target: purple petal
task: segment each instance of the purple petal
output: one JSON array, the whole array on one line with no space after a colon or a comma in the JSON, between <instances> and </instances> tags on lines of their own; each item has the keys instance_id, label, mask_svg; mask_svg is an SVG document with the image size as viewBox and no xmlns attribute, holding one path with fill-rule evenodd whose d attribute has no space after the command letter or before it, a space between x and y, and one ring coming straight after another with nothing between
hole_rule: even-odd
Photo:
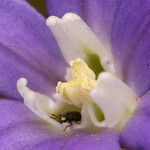
<instances>
[{"instance_id":1,"label":"purple petal","mask_svg":"<svg viewBox=\"0 0 150 150\"><path fill-rule=\"evenodd\" d=\"M50 87L63 77L65 64L57 46L57 44L52 35L45 22L45 19L41 16L29 5L25 1L11 0L6 0L4 1L0 1L0 14L1 18L0 23L0 72L1 75L0 80L0 95L2 96L9 97L18 98L18 93L16 89L16 82L19 78L23 76L30 80L30 86L35 90L48 94Z\"/></svg>"},{"instance_id":2,"label":"purple petal","mask_svg":"<svg viewBox=\"0 0 150 150\"><path fill-rule=\"evenodd\" d=\"M65 146L66 142L70 139L67 139L65 136L62 140L62 138L58 139L60 138L55 139L51 139L50 141L50 139L46 139L43 141L37 144L35 144L35 146L31 149L34 150L62 150Z\"/></svg>"},{"instance_id":3,"label":"purple petal","mask_svg":"<svg viewBox=\"0 0 150 150\"><path fill-rule=\"evenodd\" d=\"M18 101L9 100L5 99L1 99L0 102L0 146L1 144L0 149L6 149L8 150L13 148L14 149L29 149L40 150L42 149L47 150L51 149L60 150L63 148L66 150L82 150L82 148L84 148L88 150L97 149L109 150L116 149L114 150L119 150L118 135L119 134L112 131L104 131L101 133L90 135L88 135L84 133L79 133L74 135L68 136L58 136L52 133L50 129L47 124L37 117L31 112L28 109L22 102Z\"/></svg>"},{"instance_id":4,"label":"purple petal","mask_svg":"<svg viewBox=\"0 0 150 150\"><path fill-rule=\"evenodd\" d=\"M62 144L62 139L60 140L53 140L53 141L54 144L50 144L52 143L52 141L48 140L46 140L34 146L33 150L39 150L43 149L45 150L54 149L58 149L73 150L84 150L82 149L91 150L100 150L98 149L107 150L120 150L120 146L118 140L118 134L112 131L103 131L103 132L96 134L91 135L87 135L84 133L80 133L69 136L63 139L64 143ZM62 146L60 147L60 143Z\"/></svg>"},{"instance_id":5,"label":"purple petal","mask_svg":"<svg viewBox=\"0 0 150 150\"><path fill-rule=\"evenodd\" d=\"M62 17L65 13L72 12L73 12L81 16L82 16L83 11L82 10L83 6L83 2L80 0L48 0L46 1L47 3L47 8L49 15L54 15L60 17Z\"/></svg>"},{"instance_id":6,"label":"purple petal","mask_svg":"<svg viewBox=\"0 0 150 150\"><path fill-rule=\"evenodd\" d=\"M113 23L112 36L113 51L115 58L118 69L119 68L120 72L123 76L123 78L127 83L128 85L134 89L138 95L142 95L148 91L150 87L150 53L149 49L150 45L150 41L149 39L150 35L149 24L150 18L149 14L150 10L150 1L148 0L141 0L143 1L137 0L123 0L121 4L118 8L118 10L115 19Z\"/></svg>"},{"instance_id":7,"label":"purple petal","mask_svg":"<svg viewBox=\"0 0 150 150\"><path fill-rule=\"evenodd\" d=\"M101 132L97 134L87 135L77 134L76 137L73 138L68 141L65 145L65 150L84 150L82 149L89 150L120 150L120 148L118 140L118 133L116 133L112 131L104 131L102 132L101 130Z\"/></svg>"},{"instance_id":8,"label":"purple petal","mask_svg":"<svg viewBox=\"0 0 150 150\"><path fill-rule=\"evenodd\" d=\"M140 101L137 109L133 116L128 123L123 131L121 135L121 141L123 146L128 149L137 150L149 150L150 148L150 90L146 95L142 97Z\"/></svg>"},{"instance_id":9,"label":"purple petal","mask_svg":"<svg viewBox=\"0 0 150 150\"><path fill-rule=\"evenodd\" d=\"M111 36L112 24L114 19L115 13L116 15L117 8L120 3L120 0L88 0L84 2L83 13L84 11L84 16L85 20L90 27L100 39L104 44L110 44L111 40Z\"/></svg>"}]
</instances>

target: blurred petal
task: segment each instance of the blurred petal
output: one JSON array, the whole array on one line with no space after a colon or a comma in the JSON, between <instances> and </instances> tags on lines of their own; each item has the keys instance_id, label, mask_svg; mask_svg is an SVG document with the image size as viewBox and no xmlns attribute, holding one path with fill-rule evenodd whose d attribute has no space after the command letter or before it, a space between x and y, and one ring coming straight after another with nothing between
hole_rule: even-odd
<instances>
[{"instance_id":1,"label":"blurred petal","mask_svg":"<svg viewBox=\"0 0 150 150\"><path fill-rule=\"evenodd\" d=\"M91 150L120 150L120 148L118 140L118 134L114 132L110 131L103 131L97 134L85 135L80 134L78 135L77 133L76 137L73 138L68 141L65 145L65 150L84 150L82 149Z\"/></svg>"},{"instance_id":2,"label":"blurred petal","mask_svg":"<svg viewBox=\"0 0 150 150\"><path fill-rule=\"evenodd\" d=\"M50 127L47 126L45 122L43 122L30 111L28 109L22 102L17 101L13 101L5 99L1 100L0 101L0 144L0 148L1 150L3 149L12 150L12 146L14 150L15 149L30 149L37 144L42 142L46 139L50 140L51 146L52 147L54 147L56 143L52 141L55 141L59 140L59 145L56 146L59 147L64 143L65 138L63 139L59 138L54 134L50 131ZM56 150L59 149L58 147Z\"/></svg>"},{"instance_id":3,"label":"blurred petal","mask_svg":"<svg viewBox=\"0 0 150 150\"><path fill-rule=\"evenodd\" d=\"M133 116L126 126L121 135L121 141L123 146L128 149L137 150L149 150L150 148L150 90L146 95L142 97L139 103L139 105L136 112L135 112Z\"/></svg>"},{"instance_id":4,"label":"blurred petal","mask_svg":"<svg viewBox=\"0 0 150 150\"><path fill-rule=\"evenodd\" d=\"M77 133L73 135L72 135L60 140L61 139L51 140L51 141L47 139L40 143L34 146L33 150L39 150L43 149L45 150L56 149L63 150L61 149L70 150L84 150L82 149L91 150L100 150L98 149L107 150L120 150L120 148L118 140L118 133L116 133L112 131L104 131L99 134L91 134L87 135L83 133ZM53 145L52 143L53 141Z\"/></svg>"},{"instance_id":5,"label":"blurred petal","mask_svg":"<svg viewBox=\"0 0 150 150\"><path fill-rule=\"evenodd\" d=\"M135 90L138 95L142 95L148 91L150 87L150 50L149 51L150 43L150 39L149 41L150 33L149 25L150 19L149 13L150 9L150 1L148 0L123 0L118 10L113 24L112 35L112 39L113 51L118 69L123 76L123 78L126 82L131 87Z\"/></svg>"},{"instance_id":6,"label":"blurred petal","mask_svg":"<svg viewBox=\"0 0 150 150\"><path fill-rule=\"evenodd\" d=\"M83 4L82 0L47 0L47 8L49 15L53 15L59 17L63 17L64 14L69 12L73 12L79 15L80 16L82 16L83 10L82 11L83 5Z\"/></svg>"},{"instance_id":7,"label":"blurred petal","mask_svg":"<svg viewBox=\"0 0 150 150\"><path fill-rule=\"evenodd\" d=\"M59 138L61 139L57 138L59 139L51 139L53 140L48 139L44 140L41 142L36 144L32 149L33 150L61 150L66 146L64 146L67 140L65 139L67 138Z\"/></svg>"},{"instance_id":8,"label":"blurred petal","mask_svg":"<svg viewBox=\"0 0 150 150\"><path fill-rule=\"evenodd\" d=\"M13 50L11 53L11 50L5 47L0 45L0 75L1 73L0 80L0 95L4 97L13 97L14 99L21 98L21 97L18 92L16 86L17 80L21 77L25 77L29 79L29 85L34 89L38 91L40 91L44 93L49 93L49 91L51 84L47 84L49 83L47 78L40 72L36 71L30 64L30 63L24 60L17 55L18 54L13 53Z\"/></svg>"},{"instance_id":9,"label":"blurred petal","mask_svg":"<svg viewBox=\"0 0 150 150\"><path fill-rule=\"evenodd\" d=\"M1 18L0 23L0 72L1 75L0 80L0 95L9 97L18 98L18 94L16 88L16 83L19 78L23 76L30 80L30 83L33 89L43 92L47 94L49 91L49 85L55 84L63 76L64 72L63 73L65 63L60 53L55 40L54 40L50 31L46 25L45 19L41 16L30 6L24 1L12 0L7 0L3 1L0 1L0 14Z\"/></svg>"},{"instance_id":10,"label":"blurred petal","mask_svg":"<svg viewBox=\"0 0 150 150\"><path fill-rule=\"evenodd\" d=\"M107 48L112 48L110 47L111 39L111 33L113 21L117 11L117 9L120 4L120 0L88 0L84 2L83 13L84 11L84 16L85 20L90 27L95 33Z\"/></svg>"}]
</instances>

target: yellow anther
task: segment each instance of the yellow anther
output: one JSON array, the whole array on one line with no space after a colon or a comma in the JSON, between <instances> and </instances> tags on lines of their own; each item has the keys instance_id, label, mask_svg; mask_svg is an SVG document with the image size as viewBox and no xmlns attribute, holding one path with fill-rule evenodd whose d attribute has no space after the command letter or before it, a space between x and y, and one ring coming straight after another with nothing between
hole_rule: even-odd
<instances>
[{"instance_id":1,"label":"yellow anther","mask_svg":"<svg viewBox=\"0 0 150 150\"><path fill-rule=\"evenodd\" d=\"M81 80L85 78L89 78L95 80L96 77L94 73L82 59L78 58L75 60L71 60L69 64L71 68L72 78L75 79L79 79Z\"/></svg>"},{"instance_id":2,"label":"yellow anther","mask_svg":"<svg viewBox=\"0 0 150 150\"><path fill-rule=\"evenodd\" d=\"M96 77L94 73L82 59L78 58L75 60L71 60L69 64L70 64L71 73L71 77L70 81L66 82L58 82L56 89L56 90L64 100L66 102L70 104L74 105L78 107L81 107L83 103L86 103L90 101L91 100L89 96L89 90L90 90L96 86Z\"/></svg>"}]
</instances>

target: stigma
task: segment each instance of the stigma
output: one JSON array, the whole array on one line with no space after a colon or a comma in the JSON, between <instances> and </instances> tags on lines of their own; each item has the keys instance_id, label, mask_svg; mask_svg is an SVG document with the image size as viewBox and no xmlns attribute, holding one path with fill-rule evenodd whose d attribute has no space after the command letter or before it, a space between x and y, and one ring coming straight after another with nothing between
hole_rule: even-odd
<instances>
[{"instance_id":1,"label":"stigma","mask_svg":"<svg viewBox=\"0 0 150 150\"><path fill-rule=\"evenodd\" d=\"M75 106L81 108L83 104L89 103L91 100L90 96L89 95L89 91L95 87L96 85L96 77L94 73L82 59L78 58L74 60L71 60L69 64L70 66L70 77L71 77L69 81L67 82L58 82L56 89L56 92L62 97L65 102Z\"/></svg>"}]
</instances>

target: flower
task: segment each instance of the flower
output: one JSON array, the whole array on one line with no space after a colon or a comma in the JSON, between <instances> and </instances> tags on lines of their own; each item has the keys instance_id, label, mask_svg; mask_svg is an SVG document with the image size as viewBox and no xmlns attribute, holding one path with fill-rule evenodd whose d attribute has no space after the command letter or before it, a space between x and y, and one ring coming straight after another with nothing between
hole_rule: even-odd
<instances>
[{"instance_id":1,"label":"flower","mask_svg":"<svg viewBox=\"0 0 150 150\"><path fill-rule=\"evenodd\" d=\"M50 13L56 16L60 16L69 11L72 11L77 13L84 18L91 28L96 32L98 37L107 45L106 40L111 43L111 47L116 64L118 73L122 76L122 78L136 93L139 96L138 105L134 114L120 134L114 131L108 130L95 134L89 135L85 133L78 133L67 137L61 136L57 136L49 130L45 122L40 122L39 118L28 110L23 104L15 86L18 79L23 76L29 79L29 87L43 94L48 94L52 93L57 82L64 76L66 65L65 61L60 53L55 40L47 27L43 18L24 1L10 0L0 1L0 12L2 17L0 22L1 42L0 61L1 66L0 91L2 99L0 105L1 109L1 118L0 122L1 128L1 138L0 142L2 149L30 149L28 148L37 149L62 149L81 149L85 148L94 149L120 149L120 144L127 149L149 149L149 67L149 60L150 55L148 47L149 47L149 31L147 27L149 18L148 14L149 8L149 1L125 1L119 2L103 1L86 1L84 10L80 8L83 3L76 1L50 1L49 3L51 6ZM148 140L145 140L145 136Z\"/></svg>"}]
</instances>

